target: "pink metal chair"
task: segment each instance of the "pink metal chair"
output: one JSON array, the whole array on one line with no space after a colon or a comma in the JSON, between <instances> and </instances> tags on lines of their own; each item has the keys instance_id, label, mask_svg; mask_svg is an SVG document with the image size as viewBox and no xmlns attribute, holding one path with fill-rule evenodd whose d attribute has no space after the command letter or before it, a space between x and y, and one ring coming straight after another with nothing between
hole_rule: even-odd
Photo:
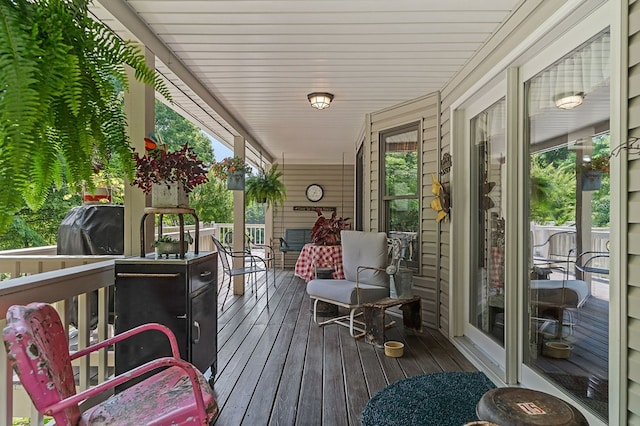
<instances>
[{"instance_id":1,"label":"pink metal chair","mask_svg":"<svg viewBox=\"0 0 640 426\"><path fill-rule=\"evenodd\" d=\"M7 325L2 333L9 360L38 411L45 415L52 416L58 425L112 424L123 425L163 425L212 424L218 413L218 407L212 390L203 375L193 366L180 358L176 338L166 326L153 323L140 326L70 355L67 336L58 314L52 306L42 303L32 303L26 306L11 306L6 315ZM134 335L149 330L162 331L170 341L173 357L159 358L76 394L74 377L71 361ZM79 403L159 367L168 367L140 382L81 413Z\"/></svg>"}]
</instances>

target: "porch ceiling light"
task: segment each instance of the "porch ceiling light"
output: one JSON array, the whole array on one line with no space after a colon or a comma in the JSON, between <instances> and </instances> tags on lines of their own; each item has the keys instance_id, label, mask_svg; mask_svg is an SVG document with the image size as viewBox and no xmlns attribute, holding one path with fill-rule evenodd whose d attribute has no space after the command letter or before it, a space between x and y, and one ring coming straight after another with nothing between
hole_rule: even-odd
<instances>
[{"instance_id":1,"label":"porch ceiling light","mask_svg":"<svg viewBox=\"0 0 640 426\"><path fill-rule=\"evenodd\" d=\"M556 107L561 109L568 110L575 108L582 104L585 96L583 92L573 94L567 93L559 95L556 99L555 102Z\"/></svg>"},{"instance_id":2,"label":"porch ceiling light","mask_svg":"<svg viewBox=\"0 0 640 426\"><path fill-rule=\"evenodd\" d=\"M326 92L314 92L307 95L309 101L312 107L317 109L322 110L329 107L334 97L334 95L330 93Z\"/></svg>"}]
</instances>

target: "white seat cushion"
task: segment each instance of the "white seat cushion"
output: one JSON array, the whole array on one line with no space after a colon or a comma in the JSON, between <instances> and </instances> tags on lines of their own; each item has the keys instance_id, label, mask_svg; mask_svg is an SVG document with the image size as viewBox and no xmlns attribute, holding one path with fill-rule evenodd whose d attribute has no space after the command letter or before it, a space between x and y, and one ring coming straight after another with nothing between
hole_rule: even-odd
<instances>
[{"instance_id":1,"label":"white seat cushion","mask_svg":"<svg viewBox=\"0 0 640 426\"><path fill-rule=\"evenodd\" d=\"M357 293L355 282L344 280L322 279L315 279L307 282L307 293L312 297L321 298L326 300L330 300L349 305L354 305L358 303ZM360 295L360 303L366 303L378 300L389 296L389 288L361 283L359 287Z\"/></svg>"}]
</instances>

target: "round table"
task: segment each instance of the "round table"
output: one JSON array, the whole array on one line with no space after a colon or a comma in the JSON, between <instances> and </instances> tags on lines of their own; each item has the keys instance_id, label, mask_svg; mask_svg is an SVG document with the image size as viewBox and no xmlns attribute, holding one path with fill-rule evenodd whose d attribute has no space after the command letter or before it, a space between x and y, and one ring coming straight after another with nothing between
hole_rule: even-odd
<instances>
[{"instance_id":1,"label":"round table","mask_svg":"<svg viewBox=\"0 0 640 426\"><path fill-rule=\"evenodd\" d=\"M345 279L342 260L342 249L341 245L318 245L310 243L304 245L296 262L294 271L295 275L300 277L306 281L308 281L315 278L315 269L319 267L330 267L334 268L333 279Z\"/></svg>"},{"instance_id":2,"label":"round table","mask_svg":"<svg viewBox=\"0 0 640 426\"><path fill-rule=\"evenodd\" d=\"M295 275L300 277L307 281L317 278L322 279L344 279L342 259L342 249L341 245L317 245L312 243L308 243L303 247L295 265ZM318 300L316 312L317 316L334 316L338 314L338 306ZM310 311L313 312L313 307Z\"/></svg>"},{"instance_id":3,"label":"round table","mask_svg":"<svg viewBox=\"0 0 640 426\"><path fill-rule=\"evenodd\" d=\"M504 387L491 390L483 395L476 408L477 415L479 419L493 422L503 426L516 425L567 426L577 426L588 425L586 419L575 407L556 397L543 392L529 389L513 387Z\"/></svg>"}]
</instances>

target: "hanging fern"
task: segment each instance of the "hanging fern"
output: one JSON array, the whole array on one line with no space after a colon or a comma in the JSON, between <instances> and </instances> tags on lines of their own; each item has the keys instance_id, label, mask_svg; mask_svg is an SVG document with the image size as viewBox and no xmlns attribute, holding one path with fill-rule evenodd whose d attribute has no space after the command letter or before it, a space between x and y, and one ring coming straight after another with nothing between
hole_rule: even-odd
<instances>
[{"instance_id":1,"label":"hanging fern","mask_svg":"<svg viewBox=\"0 0 640 426\"><path fill-rule=\"evenodd\" d=\"M133 68L136 79L150 85L169 100L171 96L159 75L146 66L145 59L139 48L122 40L108 28L88 16L89 0L0 0L0 233L6 228L12 217L25 200L32 209L41 207L52 184L61 184L63 174L71 185L78 185L83 181L90 181L95 162L116 162L132 177L133 165L123 107L122 91L129 88L125 64Z\"/></svg>"}]
</instances>

